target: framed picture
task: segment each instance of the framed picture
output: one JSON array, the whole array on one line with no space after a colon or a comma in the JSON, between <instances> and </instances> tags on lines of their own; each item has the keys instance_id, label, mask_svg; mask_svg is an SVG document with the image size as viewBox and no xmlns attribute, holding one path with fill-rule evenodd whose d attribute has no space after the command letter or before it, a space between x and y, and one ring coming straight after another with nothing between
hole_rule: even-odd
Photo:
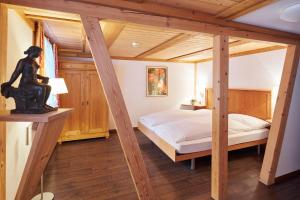
<instances>
[{"instance_id":1,"label":"framed picture","mask_svg":"<svg viewBox=\"0 0 300 200\"><path fill-rule=\"evenodd\" d=\"M168 94L168 68L166 67L157 67L147 66L147 96L167 96Z\"/></svg>"}]
</instances>

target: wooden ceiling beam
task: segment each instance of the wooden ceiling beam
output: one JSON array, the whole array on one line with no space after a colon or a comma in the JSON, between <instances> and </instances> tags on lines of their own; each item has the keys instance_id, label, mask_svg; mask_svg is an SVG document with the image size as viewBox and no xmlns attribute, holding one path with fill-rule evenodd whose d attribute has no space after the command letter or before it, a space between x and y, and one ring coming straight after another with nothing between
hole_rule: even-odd
<instances>
[{"instance_id":1,"label":"wooden ceiling beam","mask_svg":"<svg viewBox=\"0 0 300 200\"><path fill-rule=\"evenodd\" d=\"M144 200L153 200L157 199L151 185L144 160L141 153L135 133L133 129L119 84L108 50L105 44L104 36L101 29L98 18L81 15L81 19L88 38L89 45L91 50L98 74L100 80L115 123L122 148L132 177L139 199Z\"/></svg>"},{"instance_id":2,"label":"wooden ceiling beam","mask_svg":"<svg viewBox=\"0 0 300 200\"><path fill-rule=\"evenodd\" d=\"M299 62L300 50L300 43L297 45L292 45L288 46L287 50L280 84L272 122L269 134L262 167L260 175L260 181L266 185L270 185L275 183L275 177L282 145L286 128L287 120L289 113L290 106L292 98L294 86L295 81Z\"/></svg>"},{"instance_id":3,"label":"wooden ceiling beam","mask_svg":"<svg viewBox=\"0 0 300 200\"><path fill-rule=\"evenodd\" d=\"M168 59L170 61L177 61L182 59L191 57L197 55L199 55L199 53L203 53L208 51L212 51L213 49L213 47L209 47L211 48L208 48L201 50L186 54L179 56L178 56ZM237 41L231 42L229 43L229 47L232 47L241 45L246 44L250 42L249 40L239 40Z\"/></svg>"},{"instance_id":4,"label":"wooden ceiling beam","mask_svg":"<svg viewBox=\"0 0 300 200\"><path fill-rule=\"evenodd\" d=\"M277 50L284 49L287 47L285 46L279 45L275 45L273 46L267 47L251 50L235 53L232 53L228 56L233 57L237 57L241 56L254 54L266 52L271 51ZM212 58L205 58L207 59L195 60L194 62L198 63L207 62L212 60Z\"/></svg>"},{"instance_id":5,"label":"wooden ceiling beam","mask_svg":"<svg viewBox=\"0 0 300 200\"><path fill-rule=\"evenodd\" d=\"M63 49L63 51L59 50L59 54L58 54L60 59L64 60L68 59L72 59L76 58L76 60L83 60L87 61L87 59L92 59L92 55L89 53L82 53L81 50L75 50ZM117 56L111 56L111 59L122 60L127 60L142 61L161 62L171 62L165 59L160 59L142 58L129 57ZM180 61L175 61L173 62L182 63L196 63L192 61L182 61L178 60Z\"/></svg>"},{"instance_id":6,"label":"wooden ceiling beam","mask_svg":"<svg viewBox=\"0 0 300 200\"><path fill-rule=\"evenodd\" d=\"M297 44L300 39L300 35L251 25L220 19L210 15L190 10L174 8L166 6L163 6L156 4L152 7L148 5L131 2L126 2L135 5L127 6L128 8L122 7L125 1L105 0L97 3L91 3L75 1L55 0L50 1L38 0L0 0L3 3L53 10L87 15L100 18L118 20L147 25L172 28L176 29L215 34L223 34L237 37L282 43L291 44ZM108 5L103 6L104 3ZM117 2L121 4L116 4Z\"/></svg>"},{"instance_id":7,"label":"wooden ceiling beam","mask_svg":"<svg viewBox=\"0 0 300 200\"><path fill-rule=\"evenodd\" d=\"M172 46L187 40L194 36L195 35L184 34L186 33L181 33L164 42L147 51L144 52L135 57L136 58L144 58L148 56L156 53L166 49Z\"/></svg>"},{"instance_id":8,"label":"wooden ceiling beam","mask_svg":"<svg viewBox=\"0 0 300 200\"><path fill-rule=\"evenodd\" d=\"M65 18L57 17L50 16L46 16L31 14L25 14L27 13L24 14L26 18L38 20L54 21L63 22L69 22L76 23L80 23L82 22L78 19L79 20Z\"/></svg>"}]
</instances>

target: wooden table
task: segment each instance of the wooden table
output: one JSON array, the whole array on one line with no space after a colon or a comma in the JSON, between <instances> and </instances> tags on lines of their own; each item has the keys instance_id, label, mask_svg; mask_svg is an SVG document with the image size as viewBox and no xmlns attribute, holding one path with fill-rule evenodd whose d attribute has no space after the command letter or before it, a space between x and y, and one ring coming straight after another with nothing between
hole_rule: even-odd
<instances>
[{"instance_id":1,"label":"wooden table","mask_svg":"<svg viewBox=\"0 0 300 200\"><path fill-rule=\"evenodd\" d=\"M58 139L60 135L64 125L65 120L68 115L73 109L67 108L60 110L43 114L12 114L8 111L0 111L0 121L13 122L33 122L35 130L33 130L33 140L32 145L25 167L18 189L15 199L18 200L30 200L34 195L40 180L40 178L52 154Z\"/></svg>"}]
</instances>

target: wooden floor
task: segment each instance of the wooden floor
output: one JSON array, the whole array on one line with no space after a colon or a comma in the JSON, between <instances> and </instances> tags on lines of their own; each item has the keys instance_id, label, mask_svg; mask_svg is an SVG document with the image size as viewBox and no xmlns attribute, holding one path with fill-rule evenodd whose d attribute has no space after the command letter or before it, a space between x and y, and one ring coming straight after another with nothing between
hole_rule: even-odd
<instances>
[{"instance_id":1,"label":"wooden floor","mask_svg":"<svg viewBox=\"0 0 300 200\"><path fill-rule=\"evenodd\" d=\"M55 193L55 200L99 200L110 199L131 200L138 199L120 146L117 134L112 134L108 140L100 139L63 143L62 145L57 145L56 149L45 172L45 190ZM206 200L210 198L210 157L201 158L196 160L196 170L189 170L189 161L178 163L174 163L146 138L142 134L138 134L138 138L142 151L151 179L154 188L160 199L177 200L188 200L193 199L202 200ZM229 158L229 200L293 200L300 199L300 177L295 177L287 182L283 182L272 187L268 188L258 182L258 177L262 161L262 156L257 156L255 147L245 150L240 150L230 153Z\"/></svg>"}]
</instances>

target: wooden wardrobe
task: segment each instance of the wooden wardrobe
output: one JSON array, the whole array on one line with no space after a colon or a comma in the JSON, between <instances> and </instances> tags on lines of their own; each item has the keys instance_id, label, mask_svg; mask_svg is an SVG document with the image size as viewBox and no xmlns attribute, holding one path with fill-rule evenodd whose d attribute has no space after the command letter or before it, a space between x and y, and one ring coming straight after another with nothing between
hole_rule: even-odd
<instances>
[{"instance_id":1,"label":"wooden wardrobe","mask_svg":"<svg viewBox=\"0 0 300 200\"><path fill-rule=\"evenodd\" d=\"M59 61L59 77L64 78L68 89L68 93L61 95L59 99L60 103L60 107L70 107L75 108L73 112L68 118L66 122L62 133L59 139L59 143L66 141L94 138L103 137L109 138L108 125L108 107L104 93L94 63L74 61Z\"/></svg>"}]
</instances>

